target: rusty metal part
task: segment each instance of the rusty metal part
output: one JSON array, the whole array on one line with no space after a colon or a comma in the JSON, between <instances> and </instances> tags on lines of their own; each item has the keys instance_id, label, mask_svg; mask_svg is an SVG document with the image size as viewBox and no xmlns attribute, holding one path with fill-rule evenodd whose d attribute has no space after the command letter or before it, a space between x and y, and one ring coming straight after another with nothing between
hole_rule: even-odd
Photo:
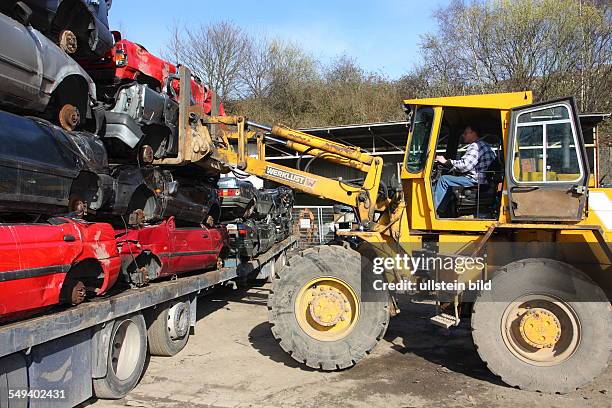
<instances>
[{"instance_id":1,"label":"rusty metal part","mask_svg":"<svg viewBox=\"0 0 612 408\"><path fill-rule=\"evenodd\" d=\"M149 276L148 271L146 266L143 266L138 269L138 270L141 275L141 281L143 284L144 285L148 285L149 281Z\"/></svg>"},{"instance_id":2,"label":"rusty metal part","mask_svg":"<svg viewBox=\"0 0 612 408\"><path fill-rule=\"evenodd\" d=\"M78 48L78 43L76 35L72 31L68 30L62 30L59 35L58 38L59 45L62 50L68 54L75 54Z\"/></svg>"},{"instance_id":3,"label":"rusty metal part","mask_svg":"<svg viewBox=\"0 0 612 408\"><path fill-rule=\"evenodd\" d=\"M180 86L181 91L179 97L178 142L178 153L176 157L170 157L154 160L154 164L167 165L182 165L191 162L193 163L205 161L210 167L221 167L221 164L212 164L218 161L215 157L215 146L211 135L207 127L205 118L208 116L201 105L191 105L191 86ZM191 72L184 65L179 68L179 78L180 84L189 84L191 80ZM203 160L206 156L209 160Z\"/></svg>"},{"instance_id":4,"label":"rusty metal part","mask_svg":"<svg viewBox=\"0 0 612 408\"><path fill-rule=\"evenodd\" d=\"M145 218L145 214L143 210L141 209L137 209L132 212L129 216L128 223L132 226L141 226L144 224Z\"/></svg>"},{"instance_id":5,"label":"rusty metal part","mask_svg":"<svg viewBox=\"0 0 612 408\"><path fill-rule=\"evenodd\" d=\"M77 107L70 104L66 104L61 107L59 114L59 120L60 124L65 130L72 131L79 125L80 121L80 113Z\"/></svg>"},{"instance_id":6,"label":"rusty metal part","mask_svg":"<svg viewBox=\"0 0 612 408\"><path fill-rule=\"evenodd\" d=\"M86 296L86 288L83 282L81 281L77 281L72 288L71 295L71 301L72 305L77 305L81 303L85 300Z\"/></svg>"},{"instance_id":7,"label":"rusty metal part","mask_svg":"<svg viewBox=\"0 0 612 408\"><path fill-rule=\"evenodd\" d=\"M79 217L80 217L86 214L87 210L87 206L85 202L81 197L77 196L71 196L69 200L68 208L69 212L74 213Z\"/></svg>"},{"instance_id":8,"label":"rusty metal part","mask_svg":"<svg viewBox=\"0 0 612 408\"><path fill-rule=\"evenodd\" d=\"M141 159L143 163L149 164L153 162L154 158L154 153L152 147L149 145L143 145L141 149Z\"/></svg>"}]
</instances>

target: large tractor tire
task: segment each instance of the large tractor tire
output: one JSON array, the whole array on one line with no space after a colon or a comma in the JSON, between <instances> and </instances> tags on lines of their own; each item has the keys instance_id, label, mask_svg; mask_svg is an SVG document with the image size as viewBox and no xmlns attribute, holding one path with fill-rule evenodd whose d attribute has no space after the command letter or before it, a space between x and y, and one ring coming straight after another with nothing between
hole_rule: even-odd
<instances>
[{"instance_id":1,"label":"large tractor tire","mask_svg":"<svg viewBox=\"0 0 612 408\"><path fill-rule=\"evenodd\" d=\"M272 292L268 300L269 320L272 326L272 332L282 348L295 360L312 368L329 371L351 367L370 353L386 332L389 319L389 298L387 292L377 292L374 299L363 301L361 295L361 262L359 253L339 246L319 246L306 250L291 258L286 266L276 271L272 286Z\"/></svg>"},{"instance_id":2,"label":"large tractor tire","mask_svg":"<svg viewBox=\"0 0 612 408\"><path fill-rule=\"evenodd\" d=\"M471 320L473 339L480 356L494 374L498 375L507 384L527 390L554 393L567 393L586 385L605 370L609 361L612 330L610 303L602 289L582 272L570 265L550 259L530 259L506 265L491 281L491 290L481 292L475 301Z\"/></svg>"}]
</instances>

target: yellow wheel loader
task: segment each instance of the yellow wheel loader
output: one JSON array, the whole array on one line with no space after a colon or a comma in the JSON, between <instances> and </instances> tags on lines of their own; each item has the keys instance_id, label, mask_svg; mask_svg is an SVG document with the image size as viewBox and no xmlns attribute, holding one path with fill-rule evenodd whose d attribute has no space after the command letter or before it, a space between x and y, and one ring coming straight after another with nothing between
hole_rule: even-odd
<instances>
[{"instance_id":1,"label":"yellow wheel loader","mask_svg":"<svg viewBox=\"0 0 612 408\"><path fill-rule=\"evenodd\" d=\"M612 334L610 297L611 287L612 189L599 187L597 174L591 172L575 104L572 97L533 105L531 91L511 93L404 100L411 122L401 174L401 188L391 191L381 185L383 159L352 147L284 127L261 125L239 116L219 117L198 116L192 127L204 127L213 147L200 163L211 168L239 171L267 179L306 193L354 207L359 228L340 233L354 245L313 247L289 259L285 267L275 272L268 308L272 331L280 346L298 362L324 371L349 368L368 355L384 335L391 316L398 312L394 298L405 294L434 296L438 312L431 321L446 328L458 325L462 317L470 317L474 343L490 370L510 385L529 390L565 393L587 384L608 367ZM434 195L437 184L451 169L436 162L436 155L458 160L467 150L459 136L468 124L479 124L482 138L497 155L484 184L451 188L449 210L443 213L435 210ZM266 144L280 144L299 153L364 172L362 183L330 178L266 161Z\"/></svg>"}]
</instances>

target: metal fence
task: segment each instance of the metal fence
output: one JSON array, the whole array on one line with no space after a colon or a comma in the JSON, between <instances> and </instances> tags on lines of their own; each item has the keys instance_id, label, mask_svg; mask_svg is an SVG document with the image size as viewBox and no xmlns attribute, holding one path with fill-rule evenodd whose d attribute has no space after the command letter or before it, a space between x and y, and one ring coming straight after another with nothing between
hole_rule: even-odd
<instances>
[{"instance_id":1,"label":"metal fence","mask_svg":"<svg viewBox=\"0 0 612 408\"><path fill-rule=\"evenodd\" d=\"M334 238L334 233L333 229L334 221L333 206L295 206L292 213L293 217L293 232L298 238L297 246L301 249L305 249L309 247L326 243Z\"/></svg>"}]
</instances>

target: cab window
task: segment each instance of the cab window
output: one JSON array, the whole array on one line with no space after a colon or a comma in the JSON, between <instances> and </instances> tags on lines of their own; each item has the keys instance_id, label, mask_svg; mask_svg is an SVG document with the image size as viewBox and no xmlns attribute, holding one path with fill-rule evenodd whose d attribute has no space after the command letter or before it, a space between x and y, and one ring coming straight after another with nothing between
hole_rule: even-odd
<instances>
[{"instance_id":1,"label":"cab window","mask_svg":"<svg viewBox=\"0 0 612 408\"><path fill-rule=\"evenodd\" d=\"M407 150L406 161L405 165L407 170L412 173L417 173L423 169L427 159L427 151L434 118L434 110L430 107L419 107L413 116L410 142Z\"/></svg>"},{"instance_id":2,"label":"cab window","mask_svg":"<svg viewBox=\"0 0 612 408\"><path fill-rule=\"evenodd\" d=\"M567 182L577 181L583 176L578 153L578 145L575 140L568 108L565 104L522 113L517 117L514 153L513 176L516 182Z\"/></svg>"}]
</instances>

